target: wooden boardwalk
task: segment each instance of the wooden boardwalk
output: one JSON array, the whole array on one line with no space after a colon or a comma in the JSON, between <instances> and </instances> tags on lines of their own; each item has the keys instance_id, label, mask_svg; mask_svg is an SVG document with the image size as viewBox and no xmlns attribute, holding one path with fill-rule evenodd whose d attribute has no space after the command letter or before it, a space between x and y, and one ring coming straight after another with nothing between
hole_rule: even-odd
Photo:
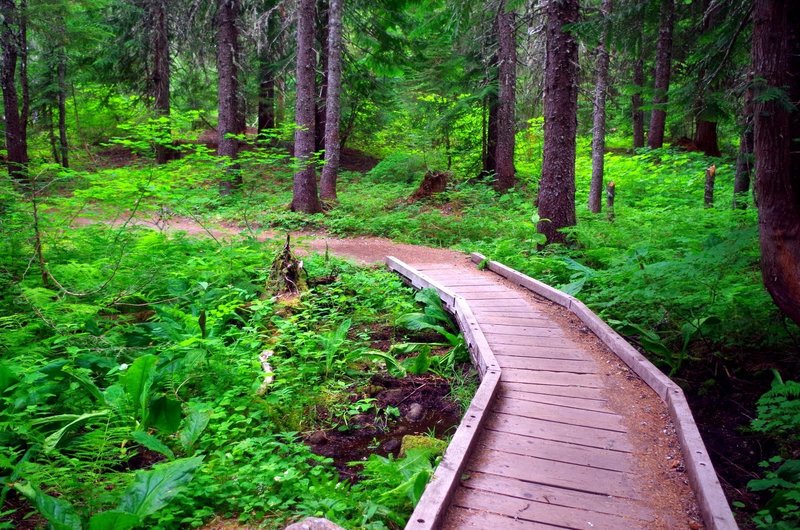
<instances>
[{"instance_id":1,"label":"wooden boardwalk","mask_svg":"<svg viewBox=\"0 0 800 530\"><path fill-rule=\"evenodd\" d=\"M406 529L428 528L525 529L642 529L674 527L660 519L643 492L652 491L653 477L643 476L625 418L609 403L607 375L587 347L570 338L558 323L531 296L484 272L451 266L418 264L413 269L448 296L464 299L472 314L467 322L487 345L499 370L491 371L494 365L482 367L481 373L499 376L491 395L475 398L486 403L480 423L466 425L479 427L467 442L457 434L450 446L463 446L465 461L459 464L446 463L454 477L449 486L438 484L443 505L438 510L420 506ZM736 528L734 526L710 524L709 528ZM414 520L420 510L428 516ZM685 519L677 527L687 528Z\"/></svg>"}]
</instances>

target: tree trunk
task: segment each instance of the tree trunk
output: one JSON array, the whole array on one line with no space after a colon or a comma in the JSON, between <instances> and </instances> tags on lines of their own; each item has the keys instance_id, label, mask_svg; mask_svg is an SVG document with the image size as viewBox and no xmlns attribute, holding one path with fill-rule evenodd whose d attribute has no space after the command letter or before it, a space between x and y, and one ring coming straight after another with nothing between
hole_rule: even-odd
<instances>
[{"instance_id":1,"label":"tree trunk","mask_svg":"<svg viewBox=\"0 0 800 530\"><path fill-rule=\"evenodd\" d=\"M67 112L66 108L67 86L66 80L67 70L67 57L65 48L61 47L59 51L58 66L58 91L57 95L58 115L59 140L60 162L63 167L69 168L69 158L66 119Z\"/></svg>"},{"instance_id":2,"label":"tree trunk","mask_svg":"<svg viewBox=\"0 0 800 530\"><path fill-rule=\"evenodd\" d=\"M722 155L718 146L717 127L717 123L700 118L696 119L696 129L694 141L695 146L701 151L708 156L713 156L718 157Z\"/></svg>"},{"instance_id":3,"label":"tree trunk","mask_svg":"<svg viewBox=\"0 0 800 530\"><path fill-rule=\"evenodd\" d=\"M259 134L271 129L275 128L275 114L274 110L275 88L275 81L271 66L263 57L260 62L258 111L258 122L257 129Z\"/></svg>"},{"instance_id":4,"label":"tree trunk","mask_svg":"<svg viewBox=\"0 0 800 530\"><path fill-rule=\"evenodd\" d=\"M576 39L569 33L562 30L564 25L577 22L579 15L579 0L549 1L546 10L546 47L544 101L544 139L542 172L538 197L539 231L546 236L548 242L565 242L565 236L559 229L576 225L575 200L575 171L577 112L577 77L578 51Z\"/></svg>"},{"instance_id":5,"label":"tree trunk","mask_svg":"<svg viewBox=\"0 0 800 530\"><path fill-rule=\"evenodd\" d=\"M653 148L659 148L663 146L666 117L666 106L668 99L667 94L669 87L671 71L671 58L673 38L674 12L674 0L662 0L660 16L661 17L657 47L654 77L654 87L653 106L648 133L648 147Z\"/></svg>"},{"instance_id":6,"label":"tree trunk","mask_svg":"<svg viewBox=\"0 0 800 530\"><path fill-rule=\"evenodd\" d=\"M644 147L644 112L641 108L643 104L642 91L644 88L644 55L642 17L638 17L639 24L638 29L638 45L637 57L633 66L633 76L634 92L631 99L632 113L633 139L633 148L639 148Z\"/></svg>"},{"instance_id":7,"label":"tree trunk","mask_svg":"<svg viewBox=\"0 0 800 530\"><path fill-rule=\"evenodd\" d=\"M612 7L612 0L603 0L601 11L603 18L603 28L597 50L597 60L596 83L594 96L593 119L592 162L592 172L589 197L589 210L593 213L600 213L602 205L603 180L604 172L605 131L606 123L606 96L608 85L609 53L607 46L609 23Z\"/></svg>"},{"instance_id":8,"label":"tree trunk","mask_svg":"<svg viewBox=\"0 0 800 530\"><path fill-rule=\"evenodd\" d=\"M753 39L753 57L756 79L763 79L763 86L756 87L754 96L756 179L756 187L758 202L762 274L765 285L777 306L796 323L800 324L800 179L800 151L794 143L800 136L800 112L787 106L783 98L759 97L762 90L788 90L786 101L795 102L800 101L800 11L793 0L755 0Z\"/></svg>"},{"instance_id":9,"label":"tree trunk","mask_svg":"<svg viewBox=\"0 0 800 530\"><path fill-rule=\"evenodd\" d=\"M13 0L0 0L0 13L3 19L0 28L0 45L3 57L2 68L0 75L0 90L2 88L5 118L5 132L8 173L17 184L27 183L27 145L24 126L21 121L19 109L19 100L15 82L19 40L15 31L18 15L17 8Z\"/></svg>"},{"instance_id":10,"label":"tree trunk","mask_svg":"<svg viewBox=\"0 0 800 530\"><path fill-rule=\"evenodd\" d=\"M168 43L167 14L165 0L150 0L150 13L152 26L151 45L153 56L152 85L155 113L157 117L170 117L170 59ZM166 163L170 157L171 131L168 123L158 125L158 140L155 147L156 160L158 164Z\"/></svg>"},{"instance_id":11,"label":"tree trunk","mask_svg":"<svg viewBox=\"0 0 800 530\"><path fill-rule=\"evenodd\" d=\"M336 187L340 158L340 139L339 134L341 106L342 44L342 24L343 0L330 0L329 10L328 45L328 62L326 114L325 127L325 164L322 171L321 182L321 198L328 200L333 200L337 199Z\"/></svg>"},{"instance_id":12,"label":"tree trunk","mask_svg":"<svg viewBox=\"0 0 800 530\"><path fill-rule=\"evenodd\" d=\"M312 159L315 148L315 90L314 25L314 0L298 0L297 14L296 93L296 106L295 157L299 165L298 171L294 176L293 197L291 210L307 213L316 213L322 210L317 191L316 174Z\"/></svg>"},{"instance_id":13,"label":"tree trunk","mask_svg":"<svg viewBox=\"0 0 800 530\"><path fill-rule=\"evenodd\" d=\"M27 15L28 5L27 0L20 0L19 9L19 41L18 45L20 66L19 78L22 98L21 104L20 115L21 135L25 139L27 151L27 128L30 117L30 93L28 73L28 57L27 34Z\"/></svg>"},{"instance_id":14,"label":"tree trunk","mask_svg":"<svg viewBox=\"0 0 800 530\"><path fill-rule=\"evenodd\" d=\"M217 27L217 55L218 89L218 156L229 157L232 161L238 157L239 141L228 135L237 135L244 131L240 130L239 89L236 61L238 54L238 29L236 24L240 8L239 0L218 0L216 17ZM229 193L241 184L241 175L232 176L236 171L236 167L227 169L225 178L220 182L220 193L224 195Z\"/></svg>"},{"instance_id":15,"label":"tree trunk","mask_svg":"<svg viewBox=\"0 0 800 530\"><path fill-rule=\"evenodd\" d=\"M752 91L748 90L745 105L743 110L744 118L744 126L740 138L740 144L737 158L735 175L734 180L734 190L733 207L743 209L747 207L746 194L749 192L751 176L753 168L753 112Z\"/></svg>"},{"instance_id":16,"label":"tree trunk","mask_svg":"<svg viewBox=\"0 0 800 530\"><path fill-rule=\"evenodd\" d=\"M493 93L486 96L486 106L488 110L488 115L486 129L486 145L482 173L483 176L496 174L497 164L496 158L497 150L497 138L498 134L497 117L497 95Z\"/></svg>"},{"instance_id":17,"label":"tree trunk","mask_svg":"<svg viewBox=\"0 0 800 530\"><path fill-rule=\"evenodd\" d=\"M514 161L515 137L515 104L516 68L516 48L515 13L513 9L508 10L505 0L501 0L497 20L497 28L499 48L498 53L498 97L496 125L497 133L495 153L496 186L499 191L507 191L516 185Z\"/></svg>"},{"instance_id":18,"label":"tree trunk","mask_svg":"<svg viewBox=\"0 0 800 530\"><path fill-rule=\"evenodd\" d=\"M319 152L326 149L325 141L326 121L326 109L328 85L328 74L329 70L328 66L329 54L328 44L329 20L329 0L318 0L316 4L317 13L316 39L316 43L318 47L318 59L317 70L319 73L319 80L318 93L315 99L315 151Z\"/></svg>"},{"instance_id":19,"label":"tree trunk","mask_svg":"<svg viewBox=\"0 0 800 530\"><path fill-rule=\"evenodd\" d=\"M47 120L48 132L48 139L53 157L55 163L61 165L60 151L55 134L52 105L48 105L44 108L45 118Z\"/></svg>"}]
</instances>

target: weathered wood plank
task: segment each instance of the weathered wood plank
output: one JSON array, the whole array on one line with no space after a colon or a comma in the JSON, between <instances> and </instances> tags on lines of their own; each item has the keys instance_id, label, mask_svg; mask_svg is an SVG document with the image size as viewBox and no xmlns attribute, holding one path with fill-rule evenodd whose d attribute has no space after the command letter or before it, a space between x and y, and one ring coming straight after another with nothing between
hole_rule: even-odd
<instances>
[{"instance_id":1,"label":"weathered wood plank","mask_svg":"<svg viewBox=\"0 0 800 530\"><path fill-rule=\"evenodd\" d=\"M519 392L502 388L500 395L502 397L511 398L526 401L541 403L558 405L566 407L603 413L612 413L606 402L600 400L561 396L557 396L530 392Z\"/></svg>"},{"instance_id":2,"label":"weathered wood plank","mask_svg":"<svg viewBox=\"0 0 800 530\"><path fill-rule=\"evenodd\" d=\"M517 382L539 384L545 384L553 386L570 386L594 388L600 389L605 387L603 379L596 375L588 374L580 374L556 372L520 369L514 368L502 368L501 381L506 382Z\"/></svg>"},{"instance_id":3,"label":"weathered wood plank","mask_svg":"<svg viewBox=\"0 0 800 530\"><path fill-rule=\"evenodd\" d=\"M495 356L501 368L515 368L552 371L557 372L564 372L588 374L595 374L599 373L599 369L597 365L593 360L556 359L519 356L514 356L498 354Z\"/></svg>"},{"instance_id":4,"label":"weathered wood plank","mask_svg":"<svg viewBox=\"0 0 800 530\"><path fill-rule=\"evenodd\" d=\"M495 450L513 454L524 455L589 467L621 472L631 472L634 461L630 454L548 440L533 438L514 434L485 430L475 448L481 447L491 451Z\"/></svg>"},{"instance_id":5,"label":"weathered wood plank","mask_svg":"<svg viewBox=\"0 0 800 530\"><path fill-rule=\"evenodd\" d=\"M480 322L484 333L508 335L512 336L533 337L538 338L542 337L557 338L565 338L564 332L557 328L549 327L502 325Z\"/></svg>"},{"instance_id":6,"label":"weathered wood plank","mask_svg":"<svg viewBox=\"0 0 800 530\"><path fill-rule=\"evenodd\" d=\"M575 347L544 346L540 345L522 345L500 344L495 343L492 346L492 351L499 355L548 358L553 359L563 359L582 360L587 359L587 355L582 351Z\"/></svg>"},{"instance_id":7,"label":"weathered wood plank","mask_svg":"<svg viewBox=\"0 0 800 530\"><path fill-rule=\"evenodd\" d=\"M633 448L626 434L616 432L564 424L543 420L527 418L501 413L491 414L486 423L486 429L555 441L624 452L631 452Z\"/></svg>"},{"instance_id":8,"label":"weathered wood plank","mask_svg":"<svg viewBox=\"0 0 800 530\"><path fill-rule=\"evenodd\" d=\"M569 339L565 337L538 337L511 335L502 333L484 332L490 344L516 345L525 346L541 346L557 348L556 347L577 349L577 345Z\"/></svg>"},{"instance_id":9,"label":"weathered wood plank","mask_svg":"<svg viewBox=\"0 0 800 530\"><path fill-rule=\"evenodd\" d=\"M550 524L566 528L572 528L577 529L590 528L598 530L617 530L624 528L629 530L644 529L641 522L618 516L589 511L580 508L566 507L496 494L489 492L460 488L453 499L453 504L457 506L490 512L528 522Z\"/></svg>"},{"instance_id":10,"label":"weathered wood plank","mask_svg":"<svg viewBox=\"0 0 800 530\"><path fill-rule=\"evenodd\" d=\"M534 482L564 488L637 500L640 496L631 480L631 475L621 472L583 466L497 451L478 448L474 453L467 466L467 471L476 471Z\"/></svg>"},{"instance_id":11,"label":"weathered wood plank","mask_svg":"<svg viewBox=\"0 0 800 530\"><path fill-rule=\"evenodd\" d=\"M495 403L493 410L499 412L530 418L552 421L565 424L583 426L618 432L628 432L620 416L611 414L601 414L596 412L564 407L557 405L537 403L523 400L516 400L503 394L503 398Z\"/></svg>"},{"instance_id":12,"label":"weathered wood plank","mask_svg":"<svg viewBox=\"0 0 800 530\"><path fill-rule=\"evenodd\" d=\"M629 499L618 498L572 490L553 487L522 480L475 472L469 474L466 479L462 481L462 487L476 490L489 492L553 505L577 508L589 508L593 511L608 514L615 514L643 521L653 521L654 517L651 511L637 502Z\"/></svg>"},{"instance_id":13,"label":"weathered wood plank","mask_svg":"<svg viewBox=\"0 0 800 530\"><path fill-rule=\"evenodd\" d=\"M465 292L458 290L458 294L467 300L477 303L481 303L485 301L512 301L525 303L521 297L515 293L507 291L489 292Z\"/></svg>"},{"instance_id":14,"label":"weathered wood plank","mask_svg":"<svg viewBox=\"0 0 800 530\"><path fill-rule=\"evenodd\" d=\"M441 530L461 530L468 529L491 530L501 529L504 530L563 530L563 527L559 527L550 525L520 520L483 511L467 509L455 506L451 508L443 525Z\"/></svg>"},{"instance_id":15,"label":"weathered wood plank","mask_svg":"<svg viewBox=\"0 0 800 530\"><path fill-rule=\"evenodd\" d=\"M531 313L521 314L512 314L506 315L495 313L486 313L481 320L482 324L514 325L523 326L546 327L551 327L555 329L562 329L557 325L551 319Z\"/></svg>"},{"instance_id":16,"label":"weathered wood plank","mask_svg":"<svg viewBox=\"0 0 800 530\"><path fill-rule=\"evenodd\" d=\"M596 400L603 403L607 402L602 389L583 387L576 387L512 382L503 382L500 389L507 390L511 390L519 392L541 394L568 397Z\"/></svg>"},{"instance_id":17,"label":"weathered wood plank","mask_svg":"<svg viewBox=\"0 0 800 530\"><path fill-rule=\"evenodd\" d=\"M530 304L526 301L520 298L513 300L477 300L472 303L473 311L505 309L529 312L530 310Z\"/></svg>"}]
</instances>

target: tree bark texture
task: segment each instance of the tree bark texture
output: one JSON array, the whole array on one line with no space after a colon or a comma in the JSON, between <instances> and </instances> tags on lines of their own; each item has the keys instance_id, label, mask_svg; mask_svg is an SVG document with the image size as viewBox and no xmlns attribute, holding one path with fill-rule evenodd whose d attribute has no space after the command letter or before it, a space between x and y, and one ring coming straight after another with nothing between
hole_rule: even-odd
<instances>
[{"instance_id":1,"label":"tree bark texture","mask_svg":"<svg viewBox=\"0 0 800 530\"><path fill-rule=\"evenodd\" d=\"M641 49L633 67L633 83L635 86L635 91L631 98L632 114L633 140L633 148L639 148L644 147L645 143L644 128L644 112L641 108L643 104L642 91L644 84L644 62Z\"/></svg>"},{"instance_id":2,"label":"tree bark texture","mask_svg":"<svg viewBox=\"0 0 800 530\"><path fill-rule=\"evenodd\" d=\"M217 0L217 11L216 15L217 31L218 108L218 155L228 157L233 160L237 157L239 148L239 141L228 136L243 133L240 127L239 93L239 85L236 61L238 54L238 29L236 24L240 9L239 0ZM229 193L240 184L240 177L231 178L229 171L226 176L220 183L220 193L225 194Z\"/></svg>"},{"instance_id":3,"label":"tree bark texture","mask_svg":"<svg viewBox=\"0 0 800 530\"><path fill-rule=\"evenodd\" d=\"M20 69L19 78L21 93L21 98L20 121L22 137L26 139L27 145L27 128L30 117L30 90L28 72L28 53L27 22L28 4L27 0L20 0L19 7L19 38L18 45Z\"/></svg>"},{"instance_id":4,"label":"tree bark texture","mask_svg":"<svg viewBox=\"0 0 800 530\"><path fill-rule=\"evenodd\" d=\"M496 174L497 164L496 158L497 150L498 123L497 119L498 101L497 94L491 92L486 98L487 115L485 153L483 163L482 176L491 175Z\"/></svg>"},{"instance_id":5,"label":"tree bark texture","mask_svg":"<svg viewBox=\"0 0 800 530\"><path fill-rule=\"evenodd\" d=\"M609 23L612 7L612 0L603 0L601 11L603 19L603 28L597 50L596 65L596 81L594 97L593 118L592 163L592 172L588 206L591 213L600 213L602 205L606 118L606 97L608 86L609 52L607 46Z\"/></svg>"},{"instance_id":6,"label":"tree bark texture","mask_svg":"<svg viewBox=\"0 0 800 530\"><path fill-rule=\"evenodd\" d=\"M740 142L739 151L737 157L734 181L734 190L733 207L743 209L747 207L747 201L745 197L750 188L751 175L753 170L753 144L754 140L753 123L753 113L752 92L748 90L744 111L744 126L740 138Z\"/></svg>"},{"instance_id":7,"label":"tree bark texture","mask_svg":"<svg viewBox=\"0 0 800 530\"><path fill-rule=\"evenodd\" d=\"M668 99L667 93L669 88L671 71L671 61L673 38L674 14L674 0L662 0L661 5L659 34L657 46L654 82L653 108L649 125L647 142L650 148L659 148L663 146L666 118L666 106Z\"/></svg>"},{"instance_id":8,"label":"tree bark texture","mask_svg":"<svg viewBox=\"0 0 800 530\"><path fill-rule=\"evenodd\" d=\"M321 204L318 197L315 167L312 160L315 149L315 91L314 22L314 0L298 0L297 15L296 91L296 109L295 156L300 166L294 178L292 210L307 213L316 213L321 211Z\"/></svg>"},{"instance_id":9,"label":"tree bark texture","mask_svg":"<svg viewBox=\"0 0 800 530\"><path fill-rule=\"evenodd\" d=\"M3 93L3 98L5 118L5 135L7 155L7 163L9 174L18 184L27 183L27 172L26 168L28 161L26 136L20 114L19 98L15 84L19 46L18 10L14 0L0 0L0 13L3 19L0 28L0 46L2 46L2 71L0 71L0 87Z\"/></svg>"},{"instance_id":10,"label":"tree bark texture","mask_svg":"<svg viewBox=\"0 0 800 530\"><path fill-rule=\"evenodd\" d=\"M340 138L339 134L341 107L342 45L342 24L343 0L330 0L328 23L328 64L325 131L325 165L323 166L320 185L322 199L333 200L337 199L336 186L340 160Z\"/></svg>"},{"instance_id":11,"label":"tree bark texture","mask_svg":"<svg viewBox=\"0 0 800 530\"><path fill-rule=\"evenodd\" d=\"M152 86L155 114L159 117L169 117L170 113L170 57L168 43L166 0L150 0L150 13L152 26L151 39L151 47L153 55ZM157 163L162 164L167 162L170 157L170 147L161 143L156 143L155 151ZM159 136L163 140L169 140L171 136L170 127L167 123L163 128L159 126Z\"/></svg>"},{"instance_id":12,"label":"tree bark texture","mask_svg":"<svg viewBox=\"0 0 800 530\"><path fill-rule=\"evenodd\" d=\"M67 68L67 56L66 51L63 46L59 48L58 66L57 70L58 80L58 91L57 95L58 115L59 141L60 163L64 168L69 168L69 159L66 117L67 112L66 108L67 86L66 82Z\"/></svg>"},{"instance_id":13,"label":"tree bark texture","mask_svg":"<svg viewBox=\"0 0 800 530\"><path fill-rule=\"evenodd\" d=\"M497 126L497 134L495 152L496 188L500 191L507 191L516 185L514 161L515 139L515 124L516 50L516 33L515 29L516 17L513 9L508 10L505 0L501 0L497 18L498 48L498 79Z\"/></svg>"},{"instance_id":14,"label":"tree bark texture","mask_svg":"<svg viewBox=\"0 0 800 530\"><path fill-rule=\"evenodd\" d=\"M575 201L575 171L577 112L577 79L578 49L576 39L562 29L564 25L577 22L579 14L579 0L552 0L547 4L545 77L544 96L544 139L542 172L538 197L539 231L546 236L548 242L565 242L565 235L558 230L576 224Z\"/></svg>"},{"instance_id":15,"label":"tree bark texture","mask_svg":"<svg viewBox=\"0 0 800 530\"><path fill-rule=\"evenodd\" d=\"M696 118L696 129L694 141L695 146L707 156L713 156L718 157L722 155L718 146L717 123L700 118Z\"/></svg>"},{"instance_id":16,"label":"tree bark texture","mask_svg":"<svg viewBox=\"0 0 800 530\"><path fill-rule=\"evenodd\" d=\"M800 324L800 178L800 152L797 141L800 136L800 112L788 106L787 102L797 103L800 99L800 14L794 0L756 0L754 10L753 55L756 79L763 79L765 86L755 88L754 98L756 178L756 193L758 200L762 275L766 288L779 308L796 323ZM787 98L763 97L763 90L788 89Z\"/></svg>"},{"instance_id":17,"label":"tree bark texture","mask_svg":"<svg viewBox=\"0 0 800 530\"><path fill-rule=\"evenodd\" d=\"M317 88L318 92L315 101L315 151L320 151L326 149L325 141L326 121L326 111L328 84L329 36L329 0L317 0L316 5L317 24L315 32L318 49L317 56L318 60L317 69L319 82Z\"/></svg>"}]
</instances>

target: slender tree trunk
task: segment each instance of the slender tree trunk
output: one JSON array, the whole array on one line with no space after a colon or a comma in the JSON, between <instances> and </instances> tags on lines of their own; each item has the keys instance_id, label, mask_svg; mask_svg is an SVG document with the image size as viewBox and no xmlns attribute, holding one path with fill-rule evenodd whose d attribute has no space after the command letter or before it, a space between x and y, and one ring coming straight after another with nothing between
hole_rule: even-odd
<instances>
[{"instance_id":1,"label":"slender tree trunk","mask_svg":"<svg viewBox=\"0 0 800 530\"><path fill-rule=\"evenodd\" d=\"M608 85L609 53L607 46L609 23L612 7L612 0L603 0L601 11L604 19L602 32L597 51L597 60L596 82L594 98L593 119L592 164L592 172L589 197L589 210L593 213L601 212L603 187L605 140L606 116L606 96Z\"/></svg>"},{"instance_id":2,"label":"slender tree trunk","mask_svg":"<svg viewBox=\"0 0 800 530\"><path fill-rule=\"evenodd\" d=\"M155 112L158 117L170 117L170 58L168 40L166 0L150 0L150 13L152 26L151 39L151 47L153 54L152 86ZM171 150L167 144L171 144L171 131L168 123L159 126L159 141L155 147L156 160L159 165L165 163L170 159Z\"/></svg>"},{"instance_id":3,"label":"slender tree trunk","mask_svg":"<svg viewBox=\"0 0 800 530\"><path fill-rule=\"evenodd\" d=\"M3 19L0 28L0 43L3 59L0 74L0 87L3 93L3 98L5 118L5 133L7 156L7 163L9 174L17 184L23 184L27 182L27 166L28 160L25 130L20 115L19 100L16 88L16 70L18 55L19 38L15 31L15 25L18 31L18 12L14 0L0 0L0 13Z\"/></svg>"},{"instance_id":4,"label":"slender tree trunk","mask_svg":"<svg viewBox=\"0 0 800 530\"><path fill-rule=\"evenodd\" d=\"M325 164L322 171L321 182L321 198L334 201L337 197L336 187L340 158L340 139L339 135L341 107L342 44L342 24L343 0L330 0L329 10L328 45L328 64L326 113L325 128Z\"/></svg>"},{"instance_id":5,"label":"slender tree trunk","mask_svg":"<svg viewBox=\"0 0 800 530\"><path fill-rule=\"evenodd\" d=\"M496 172L496 188L500 191L507 191L516 185L514 161L515 139L515 125L516 49L516 17L513 9L508 10L505 0L501 0L497 20L497 28L499 48L498 53L498 78L497 132L495 162Z\"/></svg>"},{"instance_id":6,"label":"slender tree trunk","mask_svg":"<svg viewBox=\"0 0 800 530\"><path fill-rule=\"evenodd\" d=\"M633 137L633 148L639 148L644 147L644 112L641 108L643 104L642 92L644 88L644 61L643 30L643 15L637 18L637 56L633 66L633 76L634 92L631 99L632 115Z\"/></svg>"},{"instance_id":7,"label":"slender tree trunk","mask_svg":"<svg viewBox=\"0 0 800 530\"><path fill-rule=\"evenodd\" d=\"M735 175L734 180L734 190L733 207L743 209L747 207L746 195L750 189L750 184L753 167L753 144L754 140L753 127L753 112L752 91L748 90L746 95L744 108L743 110L744 120L743 129L740 138L740 144L737 158Z\"/></svg>"},{"instance_id":8,"label":"slender tree trunk","mask_svg":"<svg viewBox=\"0 0 800 530\"><path fill-rule=\"evenodd\" d=\"M575 167L577 120L577 77L578 51L576 39L562 29L564 25L577 22L579 15L579 0L549 1L546 10L546 46L544 104L544 141L542 171L538 197L539 231L546 236L548 242L565 242L565 235L559 230L576 224L575 201Z\"/></svg>"},{"instance_id":9,"label":"slender tree trunk","mask_svg":"<svg viewBox=\"0 0 800 530\"><path fill-rule=\"evenodd\" d=\"M315 90L314 25L314 0L298 0L297 13L296 109L295 156L300 166L294 178L292 210L307 213L316 213L322 210L317 191L316 172L312 159L315 148Z\"/></svg>"},{"instance_id":10,"label":"slender tree trunk","mask_svg":"<svg viewBox=\"0 0 800 530\"><path fill-rule=\"evenodd\" d=\"M654 76L654 87L653 106L648 133L648 147L653 148L659 148L663 146L666 118L666 105L668 100L667 93L669 88L671 71L671 60L673 37L673 28L675 15L674 10L674 0L662 0L660 15L661 19L657 46L655 71Z\"/></svg>"},{"instance_id":11,"label":"slender tree trunk","mask_svg":"<svg viewBox=\"0 0 800 530\"><path fill-rule=\"evenodd\" d=\"M239 141L228 136L242 133L240 121L239 100L239 86L236 62L238 54L238 29L236 25L240 7L239 0L217 0L217 60L218 82L218 156L229 157L232 161L238 157ZM226 172L226 176L220 183L220 193L224 195L230 193L241 184L241 177L237 174L236 167L231 167Z\"/></svg>"},{"instance_id":12,"label":"slender tree trunk","mask_svg":"<svg viewBox=\"0 0 800 530\"><path fill-rule=\"evenodd\" d=\"M315 151L320 151L326 148L325 142L326 120L326 109L328 86L328 82L329 40L328 36L329 30L329 0L317 0L316 7L317 11L316 44L318 47L318 62L317 67L319 83L317 96L315 100Z\"/></svg>"},{"instance_id":13,"label":"slender tree trunk","mask_svg":"<svg viewBox=\"0 0 800 530\"><path fill-rule=\"evenodd\" d=\"M22 99L20 113L20 121L22 136L25 140L27 150L27 129L30 117L30 93L28 71L27 21L27 16L28 4L27 0L20 0L19 9L19 31L20 29L18 49L19 50L20 72L19 76Z\"/></svg>"},{"instance_id":14,"label":"slender tree trunk","mask_svg":"<svg viewBox=\"0 0 800 530\"><path fill-rule=\"evenodd\" d=\"M759 98L761 90L787 89L787 101L794 102L800 101L800 13L794 0L755 0L753 39L753 57L756 79L763 79L763 86L757 87L754 96L756 179L755 183L758 201L762 275L767 289L778 307L795 322L800 324L800 178L800 151L795 140L800 137L800 111L788 108L780 97Z\"/></svg>"},{"instance_id":15,"label":"slender tree trunk","mask_svg":"<svg viewBox=\"0 0 800 530\"><path fill-rule=\"evenodd\" d=\"M60 152L55 133L55 127L53 117L53 110L52 105L47 105L44 110L48 128L48 139L55 164L61 164Z\"/></svg>"},{"instance_id":16,"label":"slender tree trunk","mask_svg":"<svg viewBox=\"0 0 800 530\"><path fill-rule=\"evenodd\" d=\"M66 80L67 70L67 57L65 48L61 47L59 50L58 67L58 91L57 96L58 116L60 164L67 169L69 166L69 148L67 134L66 120L67 112L66 108L67 86Z\"/></svg>"},{"instance_id":17,"label":"slender tree trunk","mask_svg":"<svg viewBox=\"0 0 800 530\"><path fill-rule=\"evenodd\" d=\"M497 147L498 125L497 120L497 95L493 93L486 96L486 106L488 110L488 115L486 129L486 145L485 156L483 160L483 166L482 175L492 175L496 174L497 163L496 159Z\"/></svg>"}]
</instances>

